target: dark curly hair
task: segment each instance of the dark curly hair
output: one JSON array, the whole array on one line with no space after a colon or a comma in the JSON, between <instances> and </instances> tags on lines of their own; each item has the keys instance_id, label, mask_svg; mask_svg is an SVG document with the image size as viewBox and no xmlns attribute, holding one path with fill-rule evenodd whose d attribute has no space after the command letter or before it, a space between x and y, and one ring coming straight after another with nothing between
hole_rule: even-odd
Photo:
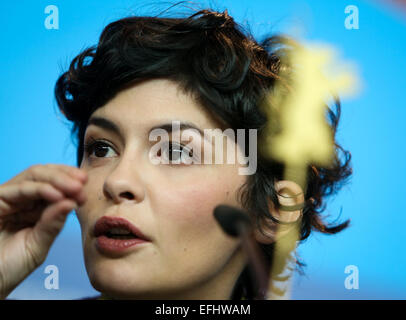
<instances>
[{"instance_id":1,"label":"dark curly hair","mask_svg":"<svg viewBox=\"0 0 406 320\"><path fill-rule=\"evenodd\" d=\"M264 97L280 78L279 74L282 66L281 51L284 37L270 36L259 42L232 19L226 11L201 10L189 16L180 18L171 18L155 16L132 16L111 23L105 27L96 46L86 49L73 59L68 70L60 76L56 83L55 94L59 109L73 124L71 134L77 144L77 163L79 167L83 154L83 141L88 119L95 110L103 106L120 91L144 79L164 78L176 81L185 93L190 93L216 117L232 129L257 129L260 135L269 120L261 110L259 106ZM305 201L300 229L300 241L306 239L312 230L327 234L335 234L348 226L349 221L334 225L326 223L320 214L326 209L325 198L336 193L352 174L351 163L351 154L334 141L335 145L335 156L331 166L325 167L310 164L308 168ZM241 189L241 201L243 206L257 222L272 219L268 205L269 198L279 208L274 182L282 179L284 164L258 155L257 172L249 177ZM255 296L247 266L236 282L231 299L254 298ZM334 139L340 116L340 103L336 99L335 112L329 108L327 113ZM261 245L268 262L272 263L274 245ZM299 266L305 265L297 260Z\"/></svg>"}]
</instances>

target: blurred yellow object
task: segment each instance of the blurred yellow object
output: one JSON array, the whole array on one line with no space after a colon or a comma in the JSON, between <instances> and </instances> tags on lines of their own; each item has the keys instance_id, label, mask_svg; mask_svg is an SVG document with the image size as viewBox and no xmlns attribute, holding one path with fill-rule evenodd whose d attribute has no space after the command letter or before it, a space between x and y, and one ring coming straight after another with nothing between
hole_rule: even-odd
<instances>
[{"instance_id":1,"label":"blurred yellow object","mask_svg":"<svg viewBox=\"0 0 406 320\"><path fill-rule=\"evenodd\" d=\"M292 180L301 186L306 195L306 178L307 167L310 163L328 167L334 157L334 133L326 120L327 105L325 101L337 94L344 95L350 95L356 93L359 87L359 82L355 73L350 67L338 63L333 49L326 46L295 46L282 62L282 67L280 72L281 80L277 82L274 91L268 95L265 108L269 121L268 126L265 130L265 153L276 160L285 164L284 180ZM288 299L289 290L285 282L283 290L277 290L276 279L281 278L280 269L291 250L295 250L299 235L300 220L292 226L288 236L276 237L274 260L271 273L268 299ZM282 229L287 229L278 227L278 233ZM291 279L285 275L285 279Z\"/></svg>"},{"instance_id":2,"label":"blurred yellow object","mask_svg":"<svg viewBox=\"0 0 406 320\"><path fill-rule=\"evenodd\" d=\"M332 66L338 63L333 60L334 52L331 48L321 46L317 47L307 48L301 46L293 50L288 56L288 64L295 68L291 74L287 74L286 70L282 69L281 78L289 77L288 84L290 89L287 95L285 88L280 87L286 85L278 80L274 93L268 96L269 101L268 105L276 110L269 116L274 116L276 111L280 119L281 133L277 135L269 134L271 141L265 145L269 148L268 154L275 159L291 165L301 167L311 162L320 165L328 165L332 158L334 150L333 137L325 116L327 106L326 101L330 95L337 93L341 95L355 93L359 83L354 73L347 69L337 68L343 70L335 75Z\"/></svg>"}]
</instances>

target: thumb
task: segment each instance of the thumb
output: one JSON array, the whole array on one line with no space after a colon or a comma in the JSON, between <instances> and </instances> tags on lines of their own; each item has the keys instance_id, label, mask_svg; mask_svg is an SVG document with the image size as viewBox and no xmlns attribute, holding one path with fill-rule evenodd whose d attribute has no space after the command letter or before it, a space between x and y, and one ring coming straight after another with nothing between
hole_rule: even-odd
<instances>
[{"instance_id":1,"label":"thumb","mask_svg":"<svg viewBox=\"0 0 406 320\"><path fill-rule=\"evenodd\" d=\"M76 201L66 199L50 205L45 209L40 219L33 228L31 238L27 244L34 259L36 264L39 265L44 261L49 250L56 237L62 229L66 220L68 213L77 207Z\"/></svg>"}]
</instances>

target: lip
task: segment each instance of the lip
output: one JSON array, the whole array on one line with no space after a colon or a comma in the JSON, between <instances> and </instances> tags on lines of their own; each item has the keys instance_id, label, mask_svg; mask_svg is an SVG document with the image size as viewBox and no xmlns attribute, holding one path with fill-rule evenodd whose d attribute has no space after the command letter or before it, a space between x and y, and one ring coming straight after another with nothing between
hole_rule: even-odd
<instances>
[{"instance_id":1,"label":"lip","mask_svg":"<svg viewBox=\"0 0 406 320\"><path fill-rule=\"evenodd\" d=\"M96 239L96 247L101 253L106 254L114 254L125 253L131 248L150 242L151 240L142 233L137 227L127 220L121 217L116 217L104 216L96 221L93 231L93 234ZM113 239L106 236L106 232L113 228L122 228L127 230L134 234L137 237L133 239Z\"/></svg>"}]
</instances>

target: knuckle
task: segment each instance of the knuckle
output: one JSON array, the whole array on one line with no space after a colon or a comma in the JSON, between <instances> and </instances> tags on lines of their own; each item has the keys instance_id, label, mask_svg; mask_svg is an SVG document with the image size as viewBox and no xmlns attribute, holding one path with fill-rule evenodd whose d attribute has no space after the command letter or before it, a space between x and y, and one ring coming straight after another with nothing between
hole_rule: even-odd
<instances>
[{"instance_id":1,"label":"knuckle","mask_svg":"<svg viewBox=\"0 0 406 320\"><path fill-rule=\"evenodd\" d=\"M31 186L31 182L29 181L22 181L18 186L17 192L19 197L24 197L28 195L29 193L29 189Z\"/></svg>"},{"instance_id":2,"label":"knuckle","mask_svg":"<svg viewBox=\"0 0 406 320\"><path fill-rule=\"evenodd\" d=\"M34 193L36 194L40 194L43 189L45 184L41 182L36 182L30 181L24 180L26 181L21 182L19 190L20 194L24 196L29 196Z\"/></svg>"},{"instance_id":3,"label":"knuckle","mask_svg":"<svg viewBox=\"0 0 406 320\"><path fill-rule=\"evenodd\" d=\"M43 166L41 165L36 164L31 166L30 166L28 170L27 170L29 174L31 179L35 181L37 180L38 176L39 176Z\"/></svg>"},{"instance_id":4,"label":"knuckle","mask_svg":"<svg viewBox=\"0 0 406 320\"><path fill-rule=\"evenodd\" d=\"M31 186L31 181L25 180L21 182L20 182L18 186L20 190L20 191L24 191L25 190Z\"/></svg>"},{"instance_id":5,"label":"knuckle","mask_svg":"<svg viewBox=\"0 0 406 320\"><path fill-rule=\"evenodd\" d=\"M60 173L51 177L51 180L54 185L60 186L64 186L64 184L67 179L65 175L66 174Z\"/></svg>"},{"instance_id":6,"label":"knuckle","mask_svg":"<svg viewBox=\"0 0 406 320\"><path fill-rule=\"evenodd\" d=\"M26 189L28 189L38 187L42 185L44 183L40 181L38 181L25 180L21 182L22 186Z\"/></svg>"},{"instance_id":7,"label":"knuckle","mask_svg":"<svg viewBox=\"0 0 406 320\"><path fill-rule=\"evenodd\" d=\"M69 170L69 166L61 164L51 164L52 168L61 172L67 172Z\"/></svg>"},{"instance_id":8,"label":"knuckle","mask_svg":"<svg viewBox=\"0 0 406 320\"><path fill-rule=\"evenodd\" d=\"M78 185L79 183L80 182L76 179L67 174L62 174L61 173L60 178L61 183L67 183L71 185L73 184L74 185Z\"/></svg>"},{"instance_id":9,"label":"knuckle","mask_svg":"<svg viewBox=\"0 0 406 320\"><path fill-rule=\"evenodd\" d=\"M41 165L37 164L33 164L35 165L31 165L28 170L34 173L38 172L38 169L39 171Z\"/></svg>"},{"instance_id":10,"label":"knuckle","mask_svg":"<svg viewBox=\"0 0 406 320\"><path fill-rule=\"evenodd\" d=\"M43 193L47 191L51 188L52 188L49 184L45 183L38 183L38 187L37 185L38 191L39 193Z\"/></svg>"}]
</instances>

